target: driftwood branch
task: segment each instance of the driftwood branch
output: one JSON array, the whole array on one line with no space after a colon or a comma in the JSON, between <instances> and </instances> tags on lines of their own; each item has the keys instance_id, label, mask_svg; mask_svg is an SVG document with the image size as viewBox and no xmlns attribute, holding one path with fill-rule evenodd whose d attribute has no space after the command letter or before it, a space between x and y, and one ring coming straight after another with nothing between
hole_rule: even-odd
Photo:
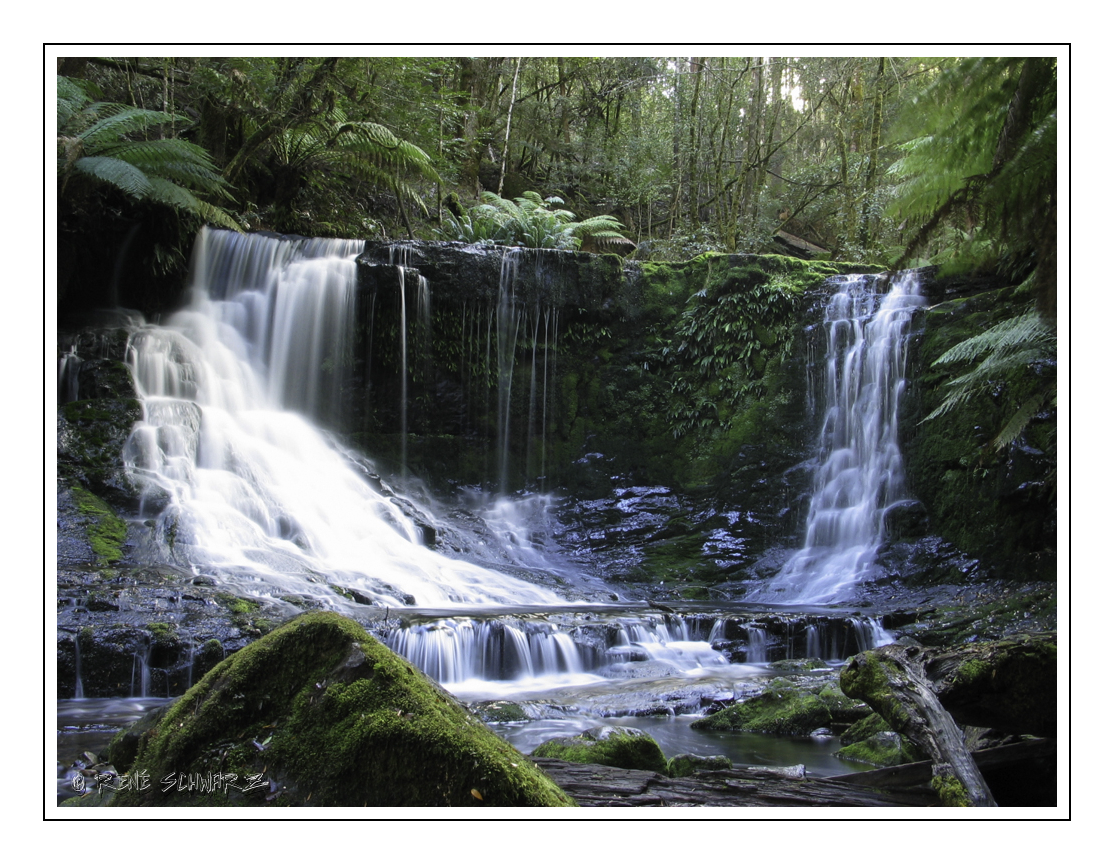
<instances>
[{"instance_id":1,"label":"driftwood branch","mask_svg":"<svg viewBox=\"0 0 1114 864\"><path fill-rule=\"evenodd\" d=\"M945 803L961 806L994 807L996 803L985 780L965 744L963 734L932 688L924 672L924 653L922 647L895 644L857 655L849 661L841 676L841 688L846 695L864 700L888 722L892 729L908 737L932 761L932 785Z\"/></svg>"}]
</instances>

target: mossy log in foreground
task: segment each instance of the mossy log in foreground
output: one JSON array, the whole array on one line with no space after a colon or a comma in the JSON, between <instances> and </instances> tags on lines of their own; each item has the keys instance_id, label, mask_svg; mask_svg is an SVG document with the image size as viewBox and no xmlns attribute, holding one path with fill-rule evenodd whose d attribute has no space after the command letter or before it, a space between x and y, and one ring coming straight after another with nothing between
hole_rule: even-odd
<instances>
[{"instance_id":1,"label":"mossy log in foreground","mask_svg":"<svg viewBox=\"0 0 1114 864\"><path fill-rule=\"evenodd\" d=\"M335 613L321 612L300 616L220 663L171 707L159 723L139 738L134 764L114 766L135 781L116 794L111 806L155 805L390 806L572 806L572 801L528 759L496 735L420 671L369 636L358 624ZM189 790L190 785L235 774L237 778L220 784L219 791ZM112 760L124 752L114 744Z\"/></svg>"},{"instance_id":2,"label":"mossy log in foreground","mask_svg":"<svg viewBox=\"0 0 1114 864\"><path fill-rule=\"evenodd\" d=\"M893 730L909 738L933 763L932 787L947 806L996 807L992 793L965 745L963 736L955 721L943 706L924 675L922 647L893 644L857 655L849 661L841 674L841 688L848 695L863 699L883 717Z\"/></svg>"}]
</instances>

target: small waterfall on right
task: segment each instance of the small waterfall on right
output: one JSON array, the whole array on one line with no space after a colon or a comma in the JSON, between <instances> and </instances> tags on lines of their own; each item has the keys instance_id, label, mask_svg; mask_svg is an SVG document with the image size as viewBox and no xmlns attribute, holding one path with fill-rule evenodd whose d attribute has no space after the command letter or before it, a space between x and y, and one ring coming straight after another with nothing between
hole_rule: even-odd
<instances>
[{"instance_id":1,"label":"small waterfall on right","mask_svg":"<svg viewBox=\"0 0 1114 864\"><path fill-rule=\"evenodd\" d=\"M849 600L855 585L871 577L877 551L883 540L886 510L907 499L898 436L898 407L904 387L906 348L909 323L916 309L923 305L917 273L906 270L893 278L888 294L879 293L887 282L875 276L854 275L834 278L834 291L825 312L826 352L819 406L823 413L816 470L804 544L753 601L783 604L831 603Z\"/></svg>"}]
</instances>

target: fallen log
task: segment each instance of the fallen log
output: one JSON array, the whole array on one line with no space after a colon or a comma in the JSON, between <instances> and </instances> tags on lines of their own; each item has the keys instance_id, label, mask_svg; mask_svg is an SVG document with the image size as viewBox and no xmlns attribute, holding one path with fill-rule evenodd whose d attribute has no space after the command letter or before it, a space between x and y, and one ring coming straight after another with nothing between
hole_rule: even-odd
<instances>
[{"instance_id":1,"label":"fallen log","mask_svg":"<svg viewBox=\"0 0 1114 864\"><path fill-rule=\"evenodd\" d=\"M893 644L857 655L848 662L841 674L840 685L846 695L863 700L884 718L893 730L907 736L932 762L932 787L946 804L957 806L996 807L992 793L966 746L963 735L955 721L941 703L924 674L924 649L918 645Z\"/></svg>"},{"instance_id":2,"label":"fallen log","mask_svg":"<svg viewBox=\"0 0 1114 864\"><path fill-rule=\"evenodd\" d=\"M828 778L814 778L806 775L802 766L791 769L740 768L702 772L681 778L670 778L653 771L617 768L595 764L570 763L536 756L533 761L567 794L583 807L639 807L644 806L705 807L885 807L938 805L939 801L933 793L921 790L875 789Z\"/></svg>"}]
</instances>

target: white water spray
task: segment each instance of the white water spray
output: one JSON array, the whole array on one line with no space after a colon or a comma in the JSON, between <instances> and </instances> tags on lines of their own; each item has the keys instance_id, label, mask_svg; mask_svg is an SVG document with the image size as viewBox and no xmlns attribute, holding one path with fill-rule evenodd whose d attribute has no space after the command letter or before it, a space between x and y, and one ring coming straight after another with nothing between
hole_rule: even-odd
<instances>
[{"instance_id":1,"label":"white water spray","mask_svg":"<svg viewBox=\"0 0 1114 864\"><path fill-rule=\"evenodd\" d=\"M133 335L128 354L145 412L127 444L124 460L160 507L156 529L173 557L243 591L272 596L309 596L328 605L340 605L331 585L361 590L380 605L507 604L551 604L563 602L556 594L517 579L438 554L421 545L421 532L369 478L305 416L327 416L339 409L354 300L358 241L284 240L205 229L195 246L189 306L160 326L143 326Z\"/></svg>"}]
</instances>

